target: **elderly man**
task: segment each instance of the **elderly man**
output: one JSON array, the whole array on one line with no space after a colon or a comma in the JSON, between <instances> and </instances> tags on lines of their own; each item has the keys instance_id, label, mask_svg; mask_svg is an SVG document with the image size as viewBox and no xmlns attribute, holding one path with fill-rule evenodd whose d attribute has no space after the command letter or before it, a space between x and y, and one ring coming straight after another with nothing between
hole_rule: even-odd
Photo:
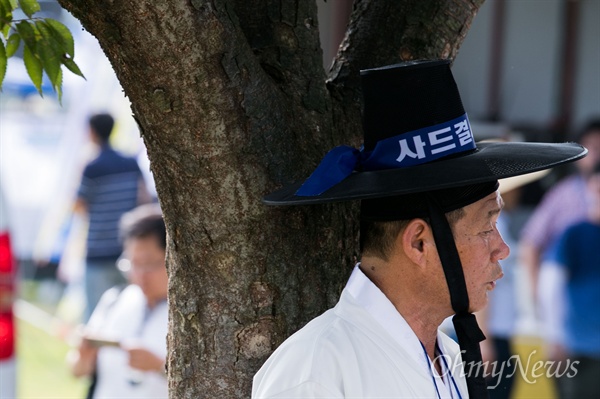
<instances>
[{"instance_id":1,"label":"elderly man","mask_svg":"<svg viewBox=\"0 0 600 399\"><path fill-rule=\"evenodd\" d=\"M405 63L361 72L364 101L364 147L361 151L343 146L331 150L306 182L286 187L264 198L269 205L297 205L361 199L361 261L355 268L336 306L309 323L280 346L254 377L253 398L473 398L488 397L482 372L479 342L484 339L472 313L486 306L488 293L503 274L499 261L508 256L509 250L496 228L496 221L503 205L497 179L534 172L585 156L585 149L575 144L487 143L476 145L447 60ZM452 314L460 346L437 329L442 320Z\"/></svg>"}]
</instances>

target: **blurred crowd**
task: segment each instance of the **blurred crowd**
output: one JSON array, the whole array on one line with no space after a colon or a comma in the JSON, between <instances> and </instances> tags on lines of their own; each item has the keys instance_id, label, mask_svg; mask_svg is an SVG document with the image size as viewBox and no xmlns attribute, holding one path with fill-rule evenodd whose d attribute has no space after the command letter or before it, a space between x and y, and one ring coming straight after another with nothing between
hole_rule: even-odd
<instances>
[{"instance_id":1,"label":"blurred crowd","mask_svg":"<svg viewBox=\"0 0 600 399\"><path fill-rule=\"evenodd\" d=\"M37 279L57 281L64 289L64 296L75 282L84 288L86 305L77 319L80 323L77 341L66 362L75 376L86 376L90 382L89 397L167 397L167 389L165 372L167 320L167 281L165 263L165 228L155 197L149 194L143 176L135 159L124 156L112 148L109 139L115 121L107 114L98 114L89 118L90 138L97 150L83 171L72 210L65 213L50 248L38 260ZM491 398L511 398L516 377L515 340L518 334L538 334L542 339L545 359L556 363L556 371L551 375L557 398L600 397L600 239L600 118L586 124L573 139L588 148L588 155L558 176L545 172L502 180L500 188L505 205L497 226L511 249L511 255L502 262L505 276L490 294L490 305L477 316L488 339L481 344L484 362L503 365L501 372L490 371L488 384ZM80 237L83 231L87 237L82 249L85 261L82 273L77 279L68 269L74 246L73 237ZM523 319L534 323L523 326Z\"/></svg>"},{"instance_id":2,"label":"blurred crowd","mask_svg":"<svg viewBox=\"0 0 600 399\"><path fill-rule=\"evenodd\" d=\"M500 180L500 189L505 205L498 221L498 228L511 250L509 257L501 262L505 275L489 295L489 307L476 314L487 339L481 343L483 359L488 366L488 385L491 398L510 398L515 392L515 379L520 377L518 361L527 362L517 356L516 342L518 335L537 335L542 339L543 355L552 385L557 397L561 399L600 397L600 286L600 156L600 119L592 119L571 139L588 148L588 155L557 176L546 171ZM504 133L499 139L509 139ZM452 330L448 323L445 328Z\"/></svg>"},{"instance_id":3,"label":"blurred crowd","mask_svg":"<svg viewBox=\"0 0 600 399\"><path fill-rule=\"evenodd\" d=\"M75 377L85 377L89 382L88 398L118 397L122 398L167 397L166 371L167 299L167 275L165 263L166 231L161 211L155 197L151 195L137 160L114 149L110 140L115 123L111 114L101 113L89 117L89 138L94 147L93 153L83 169L72 206L66 211L57 211L50 219L55 227L51 240L45 235L46 251L38 251L36 279L58 284L62 293L58 298L67 296L73 285L78 286L83 292L84 305L73 321L73 329L69 335L73 348L67 356L67 365ZM73 257L83 259L79 263L81 270L70 270L77 261Z\"/></svg>"}]
</instances>

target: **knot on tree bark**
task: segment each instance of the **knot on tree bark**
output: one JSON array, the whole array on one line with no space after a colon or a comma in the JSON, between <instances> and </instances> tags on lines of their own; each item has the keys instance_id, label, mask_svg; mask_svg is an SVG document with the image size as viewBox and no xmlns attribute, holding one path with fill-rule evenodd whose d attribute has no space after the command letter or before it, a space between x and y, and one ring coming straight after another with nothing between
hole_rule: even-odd
<instances>
[{"instance_id":1,"label":"knot on tree bark","mask_svg":"<svg viewBox=\"0 0 600 399\"><path fill-rule=\"evenodd\" d=\"M272 339L275 327L275 322L273 316L265 316L260 318L257 322L245 327L237 333L237 341L239 354L247 358L261 358L270 354L272 349Z\"/></svg>"},{"instance_id":2,"label":"knot on tree bark","mask_svg":"<svg viewBox=\"0 0 600 399\"><path fill-rule=\"evenodd\" d=\"M273 305L274 294L273 291L269 285L263 282L257 282L253 282L250 289L252 302L255 307L259 309L270 307Z\"/></svg>"}]
</instances>

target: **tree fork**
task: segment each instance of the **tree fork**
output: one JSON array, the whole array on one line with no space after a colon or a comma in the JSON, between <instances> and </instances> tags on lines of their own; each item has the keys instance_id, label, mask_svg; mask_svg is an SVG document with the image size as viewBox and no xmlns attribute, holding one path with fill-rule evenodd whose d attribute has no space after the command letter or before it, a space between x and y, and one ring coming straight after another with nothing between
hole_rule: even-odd
<instances>
[{"instance_id":1,"label":"tree fork","mask_svg":"<svg viewBox=\"0 0 600 399\"><path fill-rule=\"evenodd\" d=\"M168 231L167 263L169 272L169 355L168 362L170 395L177 398L220 397L249 397L252 375L282 340L336 302L358 254L356 204L321 205L312 207L268 208L259 201L263 195L286 182L307 177L329 148L339 144L361 144L359 69L399 62L408 58L434 58L454 56L481 1L356 0L346 38L328 77L323 70L319 43L316 2L304 1L245 0L181 1L161 0L130 2L95 0L59 0L99 41L132 104L148 153Z\"/></svg>"}]
</instances>

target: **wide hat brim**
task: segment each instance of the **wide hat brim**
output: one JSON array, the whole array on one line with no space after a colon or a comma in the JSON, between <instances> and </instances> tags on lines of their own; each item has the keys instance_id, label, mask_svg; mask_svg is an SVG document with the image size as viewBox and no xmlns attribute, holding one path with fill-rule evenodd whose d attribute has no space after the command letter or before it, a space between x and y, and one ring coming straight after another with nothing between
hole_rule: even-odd
<instances>
[{"instance_id":1,"label":"wide hat brim","mask_svg":"<svg viewBox=\"0 0 600 399\"><path fill-rule=\"evenodd\" d=\"M547 169L583 158L588 151L577 143L530 143L508 142L483 142L477 144L477 148L472 152L456 157L410 167L358 172L354 172L342 181L321 194L313 196L297 196L296 192L303 182L299 182L288 185L264 197L263 202L268 205L306 205L377 198L430 191L487 182Z\"/></svg>"}]
</instances>

